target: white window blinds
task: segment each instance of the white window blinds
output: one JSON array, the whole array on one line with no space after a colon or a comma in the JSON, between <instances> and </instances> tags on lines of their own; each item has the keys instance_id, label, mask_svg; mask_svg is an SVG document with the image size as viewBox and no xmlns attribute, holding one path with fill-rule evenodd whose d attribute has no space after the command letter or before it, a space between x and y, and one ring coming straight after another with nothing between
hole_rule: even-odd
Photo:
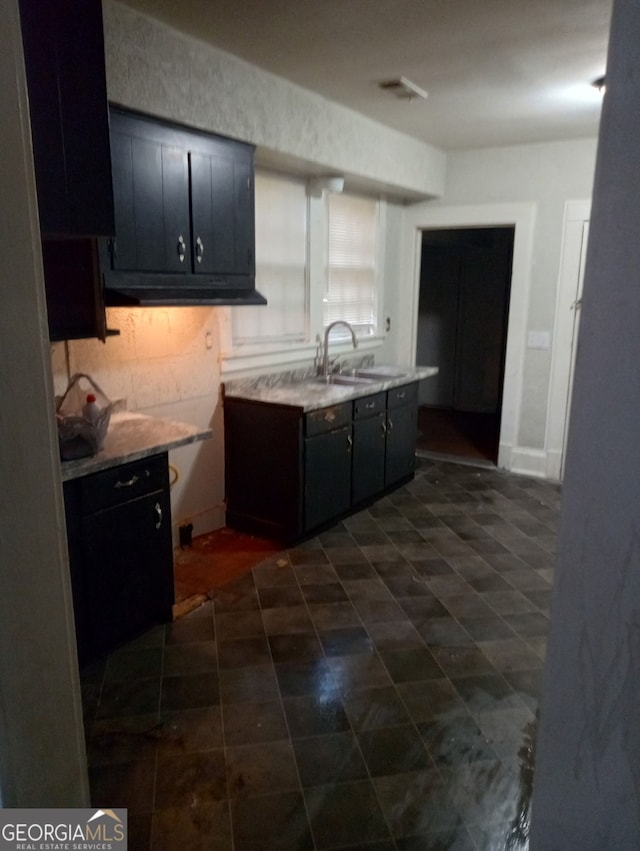
<instances>
[{"instance_id":1,"label":"white window blinds","mask_svg":"<svg viewBox=\"0 0 640 851\"><path fill-rule=\"evenodd\" d=\"M359 337L375 334L377 312L376 241L378 206L376 201L341 194L328 196L329 210L328 239L328 266L323 320L325 326L338 319L346 320L354 327Z\"/></svg>"},{"instance_id":2,"label":"white window blinds","mask_svg":"<svg viewBox=\"0 0 640 851\"><path fill-rule=\"evenodd\" d=\"M256 269L256 288L267 298L267 306L238 308L232 312L233 344L259 342L304 340L307 335L307 201L305 183L271 174L257 173L255 183Z\"/></svg>"}]
</instances>

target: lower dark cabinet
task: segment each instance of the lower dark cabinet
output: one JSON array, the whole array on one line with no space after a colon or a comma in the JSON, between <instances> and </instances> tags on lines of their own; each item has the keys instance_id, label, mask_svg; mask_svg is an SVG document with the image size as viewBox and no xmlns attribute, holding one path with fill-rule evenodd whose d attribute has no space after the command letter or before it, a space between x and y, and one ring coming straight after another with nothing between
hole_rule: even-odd
<instances>
[{"instance_id":1,"label":"lower dark cabinet","mask_svg":"<svg viewBox=\"0 0 640 851\"><path fill-rule=\"evenodd\" d=\"M64 488L70 563L79 661L83 663L110 650L156 623L171 620L174 599L172 539L167 454L162 454L66 482Z\"/></svg>"},{"instance_id":2,"label":"lower dark cabinet","mask_svg":"<svg viewBox=\"0 0 640 851\"><path fill-rule=\"evenodd\" d=\"M387 430L386 413L386 393L383 392L354 401L352 492L352 502L357 505L383 491L385 483L386 434Z\"/></svg>"},{"instance_id":3,"label":"lower dark cabinet","mask_svg":"<svg viewBox=\"0 0 640 851\"><path fill-rule=\"evenodd\" d=\"M304 490L304 525L305 531L313 530L349 509L351 502L351 449L352 443L351 426L347 426L305 439Z\"/></svg>"},{"instance_id":4,"label":"lower dark cabinet","mask_svg":"<svg viewBox=\"0 0 640 851\"><path fill-rule=\"evenodd\" d=\"M415 467L415 449L417 434L417 383L394 389L388 392L386 432L385 486L389 487L413 475Z\"/></svg>"},{"instance_id":5,"label":"lower dark cabinet","mask_svg":"<svg viewBox=\"0 0 640 851\"><path fill-rule=\"evenodd\" d=\"M417 432L417 382L306 413L300 408L229 397L224 402L227 525L241 531L269 536L290 543L310 535L410 479L413 475Z\"/></svg>"}]
</instances>

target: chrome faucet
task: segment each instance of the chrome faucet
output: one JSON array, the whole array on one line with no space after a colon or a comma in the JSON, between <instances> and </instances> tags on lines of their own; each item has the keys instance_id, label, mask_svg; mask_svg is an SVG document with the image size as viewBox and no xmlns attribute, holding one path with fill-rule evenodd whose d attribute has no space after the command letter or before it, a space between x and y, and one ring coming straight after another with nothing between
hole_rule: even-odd
<instances>
[{"instance_id":1,"label":"chrome faucet","mask_svg":"<svg viewBox=\"0 0 640 851\"><path fill-rule=\"evenodd\" d=\"M343 325L348 328L351 334L354 349L357 348L358 344L355 332L352 326L346 321L342 320L338 320L331 323L326 327L324 335L322 371L322 375L326 378L329 374L329 363L328 352L329 336L332 329L338 325Z\"/></svg>"}]
</instances>

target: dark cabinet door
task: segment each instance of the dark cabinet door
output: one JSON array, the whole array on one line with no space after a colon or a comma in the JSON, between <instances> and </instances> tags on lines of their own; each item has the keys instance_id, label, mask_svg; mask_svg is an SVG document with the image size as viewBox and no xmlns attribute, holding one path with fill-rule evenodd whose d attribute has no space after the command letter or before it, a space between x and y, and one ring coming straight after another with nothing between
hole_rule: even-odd
<instances>
[{"instance_id":1,"label":"dark cabinet door","mask_svg":"<svg viewBox=\"0 0 640 851\"><path fill-rule=\"evenodd\" d=\"M233 162L221 157L195 152L190 153L192 196L193 245L193 269L196 274L233 273L235 269L235 255L234 222L232 212L234 205L234 187Z\"/></svg>"},{"instance_id":2,"label":"dark cabinet door","mask_svg":"<svg viewBox=\"0 0 640 851\"><path fill-rule=\"evenodd\" d=\"M246 154L243 160L237 160L234 165L234 212L235 250L234 265L236 274L251 281L255 275L255 226L254 175L253 160L247 161Z\"/></svg>"},{"instance_id":3,"label":"dark cabinet door","mask_svg":"<svg viewBox=\"0 0 640 851\"><path fill-rule=\"evenodd\" d=\"M352 500L355 505L383 491L385 480L386 413L382 411L374 416L354 421L353 448Z\"/></svg>"},{"instance_id":4,"label":"dark cabinet door","mask_svg":"<svg viewBox=\"0 0 640 851\"><path fill-rule=\"evenodd\" d=\"M193 230L193 271L197 274L232 276L248 276L254 274L254 246L255 242L253 170L249 162L239 161L233 156L234 148L224 145L220 153L212 155L195 151L190 152L191 192ZM236 153L246 159L246 151L241 147ZM240 281L236 284L241 287L244 282Z\"/></svg>"},{"instance_id":5,"label":"dark cabinet door","mask_svg":"<svg viewBox=\"0 0 640 851\"><path fill-rule=\"evenodd\" d=\"M389 486L411 476L414 471L417 434L417 407L414 401L400 406L389 409L387 413L385 486Z\"/></svg>"},{"instance_id":6,"label":"dark cabinet door","mask_svg":"<svg viewBox=\"0 0 640 851\"><path fill-rule=\"evenodd\" d=\"M41 233L45 236L111 236L114 232L114 219L105 70L102 7L100 0L19 0L27 81Z\"/></svg>"},{"instance_id":7,"label":"dark cabinet door","mask_svg":"<svg viewBox=\"0 0 640 851\"><path fill-rule=\"evenodd\" d=\"M170 620L174 598L171 520L167 453L111 468L66 482L64 488L67 533L79 660L84 662L113 649L121 642L158 622Z\"/></svg>"},{"instance_id":8,"label":"dark cabinet door","mask_svg":"<svg viewBox=\"0 0 640 851\"><path fill-rule=\"evenodd\" d=\"M104 341L107 335L106 320L100 275L96 240L85 238L80 239L44 240L42 244L50 341L56 341L94 337Z\"/></svg>"},{"instance_id":9,"label":"dark cabinet door","mask_svg":"<svg viewBox=\"0 0 640 851\"><path fill-rule=\"evenodd\" d=\"M191 272L188 167L187 153L178 147L152 138L144 138L125 123L121 129L118 123L112 132L114 194L116 209L116 238L112 251L112 265L115 270L149 272Z\"/></svg>"},{"instance_id":10,"label":"dark cabinet door","mask_svg":"<svg viewBox=\"0 0 640 851\"><path fill-rule=\"evenodd\" d=\"M305 453L304 470L305 474L304 493L304 527L306 532L349 510L351 500L351 464L352 430L351 425L305 438Z\"/></svg>"},{"instance_id":11,"label":"dark cabinet door","mask_svg":"<svg viewBox=\"0 0 640 851\"><path fill-rule=\"evenodd\" d=\"M108 650L156 622L170 619L172 600L167 565L167 552L171 552L170 508L168 494L162 490L84 517L82 521L83 559L86 569L84 596L85 614L85 630L88 629L92 655Z\"/></svg>"},{"instance_id":12,"label":"dark cabinet door","mask_svg":"<svg viewBox=\"0 0 640 851\"><path fill-rule=\"evenodd\" d=\"M43 239L43 256L50 340L98 337L104 341L107 332L102 287L97 259L96 237L114 235L115 229L101 0L19 0L25 62L40 228Z\"/></svg>"}]
</instances>

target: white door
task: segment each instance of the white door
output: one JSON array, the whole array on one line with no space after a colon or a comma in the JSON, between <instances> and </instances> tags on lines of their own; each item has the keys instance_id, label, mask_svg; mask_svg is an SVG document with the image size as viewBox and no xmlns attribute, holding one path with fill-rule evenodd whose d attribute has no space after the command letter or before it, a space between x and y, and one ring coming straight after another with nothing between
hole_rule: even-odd
<instances>
[{"instance_id":1,"label":"white door","mask_svg":"<svg viewBox=\"0 0 640 851\"><path fill-rule=\"evenodd\" d=\"M563 474L566 441L568 430L575 361L578 342L581 302L589 228L590 202L567 202L565 210L565 217L554 331L547 424L547 443L546 476L553 479L561 479Z\"/></svg>"},{"instance_id":2,"label":"white door","mask_svg":"<svg viewBox=\"0 0 640 851\"><path fill-rule=\"evenodd\" d=\"M564 467L571 407L573 383L581 311L582 293L584 277L585 263L589 229L589 220L582 222L582 234L578 277L574 293L575 298L570 308L573 315L570 351L570 367L565 410L566 410L563 434L563 445L560 478L564 478Z\"/></svg>"}]
</instances>

